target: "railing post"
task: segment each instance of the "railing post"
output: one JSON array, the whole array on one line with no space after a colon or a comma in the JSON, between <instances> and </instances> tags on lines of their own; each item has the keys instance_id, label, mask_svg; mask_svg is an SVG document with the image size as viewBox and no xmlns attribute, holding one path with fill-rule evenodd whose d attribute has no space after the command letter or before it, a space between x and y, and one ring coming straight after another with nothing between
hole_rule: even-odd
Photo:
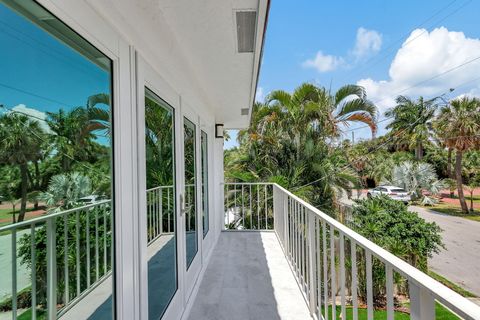
<instances>
[{"instance_id":1,"label":"railing post","mask_svg":"<svg viewBox=\"0 0 480 320\"><path fill-rule=\"evenodd\" d=\"M410 319L415 320L431 320L435 319L435 302L433 296L425 289L412 281L407 282L409 286L410 302Z\"/></svg>"},{"instance_id":2,"label":"railing post","mask_svg":"<svg viewBox=\"0 0 480 320\"><path fill-rule=\"evenodd\" d=\"M46 253L47 257L47 309L48 319L55 319L56 317L57 309L56 311L57 295L56 297L57 289L56 281L57 276L56 269L56 241L55 222L55 218L51 218L53 219L48 219L46 223L47 243Z\"/></svg>"},{"instance_id":3,"label":"railing post","mask_svg":"<svg viewBox=\"0 0 480 320\"><path fill-rule=\"evenodd\" d=\"M285 243L285 239L283 223L284 220L282 215L284 215L284 196L280 189L274 184L272 184L273 206L273 220L274 230L277 234L281 240L283 246Z\"/></svg>"},{"instance_id":4,"label":"railing post","mask_svg":"<svg viewBox=\"0 0 480 320\"><path fill-rule=\"evenodd\" d=\"M315 286L316 282L314 278L315 271L317 267L316 262L315 254L316 250L315 245L316 245L315 228L315 216L310 210L306 209L308 225L308 246L309 252L308 256L309 274L309 304L310 314L313 316L316 312L316 288Z\"/></svg>"}]
</instances>

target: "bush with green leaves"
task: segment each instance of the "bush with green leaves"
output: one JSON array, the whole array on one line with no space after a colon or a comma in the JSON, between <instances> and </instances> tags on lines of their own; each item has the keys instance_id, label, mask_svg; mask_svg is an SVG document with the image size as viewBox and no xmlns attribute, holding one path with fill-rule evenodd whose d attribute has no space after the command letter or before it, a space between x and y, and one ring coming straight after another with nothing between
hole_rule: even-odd
<instances>
[{"instance_id":1,"label":"bush with green leaves","mask_svg":"<svg viewBox=\"0 0 480 320\"><path fill-rule=\"evenodd\" d=\"M109 273L112 267L112 225L110 205L105 204L88 209L80 210L78 214L61 215L55 218L55 242L56 266L57 304L62 305L66 303L66 288L68 285L68 301L72 300L89 287L88 277L92 285L97 279L97 264L100 278ZM42 306L46 305L47 273L47 229L44 224L36 228L33 241L35 252L35 270L36 278L31 280L35 282L37 303ZM21 263L31 270L33 266L31 246L32 242L32 234L28 233L20 237L18 255ZM19 307L29 307L28 304ZM96 246L98 243L98 252ZM98 253L98 260L96 258Z\"/></svg>"},{"instance_id":2,"label":"bush with green leaves","mask_svg":"<svg viewBox=\"0 0 480 320\"><path fill-rule=\"evenodd\" d=\"M358 201L353 210L353 216L356 232L419 269L426 272L428 268L426 260L443 247L440 234L442 230L434 223L430 223L421 218L414 212L408 211L407 206L400 202L391 199L385 196ZM385 264L374 258L372 266L374 304L379 307L385 303ZM366 302L365 263L365 254L360 248L357 254L359 276L359 296ZM397 274L394 279L398 290L405 288L405 284Z\"/></svg>"}]
</instances>

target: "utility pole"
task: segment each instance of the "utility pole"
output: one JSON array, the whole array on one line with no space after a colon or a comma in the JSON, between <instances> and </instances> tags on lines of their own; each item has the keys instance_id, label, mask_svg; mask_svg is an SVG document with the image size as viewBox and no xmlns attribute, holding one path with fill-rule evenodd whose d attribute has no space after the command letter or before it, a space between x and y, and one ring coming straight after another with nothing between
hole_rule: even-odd
<instances>
[{"instance_id":1,"label":"utility pole","mask_svg":"<svg viewBox=\"0 0 480 320\"><path fill-rule=\"evenodd\" d=\"M350 132L352 133L352 144L355 144L355 136L354 131Z\"/></svg>"}]
</instances>

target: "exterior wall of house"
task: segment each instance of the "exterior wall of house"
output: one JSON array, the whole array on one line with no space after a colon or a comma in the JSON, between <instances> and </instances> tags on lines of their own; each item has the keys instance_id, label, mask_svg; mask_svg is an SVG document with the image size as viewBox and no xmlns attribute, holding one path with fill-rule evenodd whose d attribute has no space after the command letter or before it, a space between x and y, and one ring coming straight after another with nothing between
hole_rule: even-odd
<instances>
[{"instance_id":1,"label":"exterior wall of house","mask_svg":"<svg viewBox=\"0 0 480 320\"><path fill-rule=\"evenodd\" d=\"M165 83L163 100L174 102L174 107L189 106L200 118L200 128L207 131L209 135L209 167L210 231L202 242L200 278L208 262L208 259L223 226L223 139L215 139L214 130L216 120L215 107L210 102L209 96L215 93L203 91L200 80L192 70L168 25L162 22L161 17L149 16L147 7L142 7L142 1L119 1L117 8L109 6L109 1L71 0L39 0L38 2L113 60L113 102L114 144L115 240L115 285L116 315L118 319L147 319L148 315L145 311L146 292L142 283L145 279L142 257L141 225L138 218L144 209L141 195L143 191L138 177L145 173L139 172L140 163L145 160L141 158L138 146L143 129L139 125L138 95L144 92L144 88L137 88L138 64L140 60ZM165 319L178 319L188 309L189 301L193 300L199 282L198 278L191 294L182 292L177 306L172 306L165 315ZM124 19L124 15L127 11L140 25L148 25L148 20L155 19L155 25L159 27L154 30L145 29L149 34L140 36ZM180 271L179 287L180 291L185 290L185 280ZM122 12L118 12L118 7L122 7ZM180 138L180 132L175 133Z\"/></svg>"}]
</instances>

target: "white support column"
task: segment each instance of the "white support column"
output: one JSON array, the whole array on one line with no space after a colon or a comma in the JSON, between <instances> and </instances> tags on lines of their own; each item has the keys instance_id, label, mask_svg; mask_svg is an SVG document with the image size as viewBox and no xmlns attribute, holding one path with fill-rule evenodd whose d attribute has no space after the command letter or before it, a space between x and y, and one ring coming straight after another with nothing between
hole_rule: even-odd
<instances>
[{"instance_id":1,"label":"white support column","mask_svg":"<svg viewBox=\"0 0 480 320\"><path fill-rule=\"evenodd\" d=\"M315 270L317 269L315 253L316 253L316 242L315 229L316 219L314 213L307 209L306 209L308 228L308 251L309 249L308 258L309 274L308 278L309 292L309 304L310 314L313 316L316 312L316 287Z\"/></svg>"},{"instance_id":2,"label":"white support column","mask_svg":"<svg viewBox=\"0 0 480 320\"><path fill-rule=\"evenodd\" d=\"M47 243L47 253L46 251L47 259L47 309L48 319L56 319L57 313L56 307L57 301L57 284L56 255L56 240L55 223L55 219L48 219L46 223Z\"/></svg>"},{"instance_id":3,"label":"white support column","mask_svg":"<svg viewBox=\"0 0 480 320\"><path fill-rule=\"evenodd\" d=\"M415 320L435 320L435 302L433 296L426 290L418 285L414 282L409 280L408 285L409 285L410 303L410 319Z\"/></svg>"}]
</instances>

